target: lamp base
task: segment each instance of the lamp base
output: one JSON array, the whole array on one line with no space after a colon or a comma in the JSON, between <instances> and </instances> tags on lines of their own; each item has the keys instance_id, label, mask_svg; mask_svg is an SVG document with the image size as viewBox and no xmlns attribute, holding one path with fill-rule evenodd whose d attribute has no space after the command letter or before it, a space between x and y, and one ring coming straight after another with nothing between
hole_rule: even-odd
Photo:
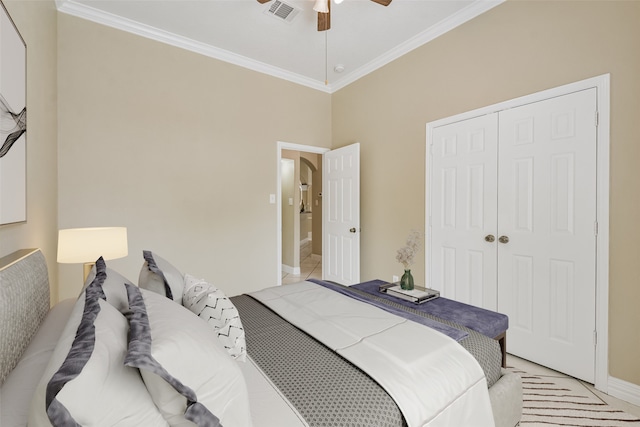
<instances>
[{"instance_id":1,"label":"lamp base","mask_svg":"<svg viewBox=\"0 0 640 427\"><path fill-rule=\"evenodd\" d=\"M95 264L95 262L88 262L83 264L83 287L87 280L87 278L92 269Z\"/></svg>"}]
</instances>

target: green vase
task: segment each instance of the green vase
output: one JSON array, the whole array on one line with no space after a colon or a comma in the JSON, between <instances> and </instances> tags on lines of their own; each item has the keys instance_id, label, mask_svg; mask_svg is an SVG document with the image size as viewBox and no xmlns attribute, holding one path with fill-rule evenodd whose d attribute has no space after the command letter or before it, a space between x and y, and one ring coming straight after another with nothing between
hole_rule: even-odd
<instances>
[{"instance_id":1,"label":"green vase","mask_svg":"<svg viewBox=\"0 0 640 427\"><path fill-rule=\"evenodd\" d=\"M406 290L413 290L414 288L414 280L412 275L410 269L405 269L405 270L400 282L401 289Z\"/></svg>"}]
</instances>

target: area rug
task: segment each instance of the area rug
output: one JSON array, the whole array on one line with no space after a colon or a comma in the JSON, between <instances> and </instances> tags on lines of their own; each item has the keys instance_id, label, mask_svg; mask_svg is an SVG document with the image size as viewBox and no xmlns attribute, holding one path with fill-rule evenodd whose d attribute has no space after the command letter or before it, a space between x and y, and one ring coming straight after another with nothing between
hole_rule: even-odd
<instances>
[{"instance_id":1,"label":"area rug","mask_svg":"<svg viewBox=\"0 0 640 427\"><path fill-rule=\"evenodd\" d=\"M528 373L518 368L508 367L509 370L521 376L523 385L523 415L519 426L576 426L583 427L599 426L603 427L634 426L640 426L640 419L633 415L613 407L609 405L594 394L583 384L572 378L545 376Z\"/></svg>"}]
</instances>

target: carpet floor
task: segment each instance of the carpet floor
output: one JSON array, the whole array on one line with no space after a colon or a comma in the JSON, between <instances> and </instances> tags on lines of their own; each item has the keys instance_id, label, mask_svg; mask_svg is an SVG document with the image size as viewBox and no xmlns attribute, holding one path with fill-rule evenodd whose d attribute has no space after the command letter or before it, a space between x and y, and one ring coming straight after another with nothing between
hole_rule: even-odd
<instances>
[{"instance_id":1,"label":"carpet floor","mask_svg":"<svg viewBox=\"0 0 640 427\"><path fill-rule=\"evenodd\" d=\"M517 358L514 363L508 358L509 370L521 376L523 385L523 414L520 427L540 426L617 427L617 426L640 427L640 417L610 405L593 392L587 385L573 378L551 371L547 372L533 368L526 364L517 362L522 360Z\"/></svg>"}]
</instances>

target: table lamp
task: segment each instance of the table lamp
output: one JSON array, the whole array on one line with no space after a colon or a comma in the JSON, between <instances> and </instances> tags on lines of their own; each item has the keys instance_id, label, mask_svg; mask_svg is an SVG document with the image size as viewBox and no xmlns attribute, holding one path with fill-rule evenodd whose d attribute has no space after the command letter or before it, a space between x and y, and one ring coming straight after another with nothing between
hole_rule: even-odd
<instances>
[{"instance_id":1,"label":"table lamp","mask_svg":"<svg viewBox=\"0 0 640 427\"><path fill-rule=\"evenodd\" d=\"M96 261L101 255L105 260L121 258L128 255L127 232L126 227L94 227L92 228L83 228L63 229L59 230L57 258L57 263L84 263L84 269L83 284Z\"/></svg>"}]
</instances>

